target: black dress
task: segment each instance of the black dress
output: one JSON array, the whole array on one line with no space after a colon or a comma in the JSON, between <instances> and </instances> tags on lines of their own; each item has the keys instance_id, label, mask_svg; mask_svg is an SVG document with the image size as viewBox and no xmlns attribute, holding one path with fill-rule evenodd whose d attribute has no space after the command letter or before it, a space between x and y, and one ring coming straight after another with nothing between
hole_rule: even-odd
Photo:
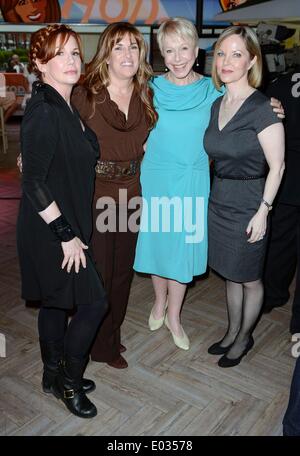
<instances>
[{"instance_id":1,"label":"black dress","mask_svg":"<svg viewBox=\"0 0 300 456\"><path fill-rule=\"evenodd\" d=\"M104 292L101 280L97 273L90 250L85 251L87 262L86 270L81 266L77 275L73 267L70 273L61 269L63 254L61 243L38 213L44 210L54 201L71 226L74 232L85 244L89 245L92 231L92 201L94 188L95 172L94 168L99 154L99 147L95 134L86 126L83 132L77 111L72 112L67 103L55 89L44 83L38 82L34 84L32 97L26 109L21 128L21 148L23 168L22 179L22 194L17 225L17 240L22 282L22 298L28 300L41 300L43 306L67 309L80 305L89 305L104 299Z\"/></svg>"},{"instance_id":2,"label":"black dress","mask_svg":"<svg viewBox=\"0 0 300 456\"><path fill-rule=\"evenodd\" d=\"M258 91L254 91L244 102L240 108L223 129L219 131L218 120L222 96L213 103L210 123L205 133L204 142L206 151L214 161L215 174L209 200L208 227L208 261L210 267L227 279L236 282L248 282L256 280L262 277L267 238L267 233L263 240L252 243L247 242L246 227L259 208L264 191L266 170L266 162L263 151L258 139L257 135L267 127L280 121L270 105L270 100ZM244 177L255 177L255 179L240 179Z\"/></svg>"}]
</instances>

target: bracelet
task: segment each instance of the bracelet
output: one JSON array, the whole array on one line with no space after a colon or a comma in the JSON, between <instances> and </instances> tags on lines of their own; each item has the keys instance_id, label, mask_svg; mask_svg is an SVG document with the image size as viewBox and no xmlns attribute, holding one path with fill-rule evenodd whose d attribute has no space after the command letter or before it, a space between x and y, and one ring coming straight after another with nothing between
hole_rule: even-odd
<instances>
[{"instance_id":1,"label":"bracelet","mask_svg":"<svg viewBox=\"0 0 300 456\"><path fill-rule=\"evenodd\" d=\"M75 235L71 227L63 215L60 215L59 217L54 220L50 223L48 225L52 231L57 237L60 241L65 242L67 242L73 239L74 239Z\"/></svg>"},{"instance_id":2,"label":"bracelet","mask_svg":"<svg viewBox=\"0 0 300 456\"><path fill-rule=\"evenodd\" d=\"M272 205L270 204L262 198L261 203L265 205L268 209L269 211L272 210Z\"/></svg>"}]
</instances>

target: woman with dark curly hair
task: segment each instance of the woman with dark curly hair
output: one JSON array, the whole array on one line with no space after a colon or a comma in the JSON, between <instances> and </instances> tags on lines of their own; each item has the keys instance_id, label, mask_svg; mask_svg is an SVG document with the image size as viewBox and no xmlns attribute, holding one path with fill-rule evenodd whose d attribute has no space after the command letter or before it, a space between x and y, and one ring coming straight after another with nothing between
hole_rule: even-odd
<instances>
[{"instance_id":1,"label":"woman with dark curly hair","mask_svg":"<svg viewBox=\"0 0 300 456\"><path fill-rule=\"evenodd\" d=\"M60 5L58 0L0 0L0 6L3 18L5 22L20 23L20 22L27 23L53 23L60 22L61 18L61 14Z\"/></svg>"}]
</instances>

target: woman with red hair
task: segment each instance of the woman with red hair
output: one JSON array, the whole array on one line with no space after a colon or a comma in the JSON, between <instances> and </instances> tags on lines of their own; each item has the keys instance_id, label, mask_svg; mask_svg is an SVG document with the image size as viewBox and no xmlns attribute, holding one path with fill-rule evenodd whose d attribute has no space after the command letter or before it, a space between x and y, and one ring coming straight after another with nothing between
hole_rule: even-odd
<instances>
[{"instance_id":1,"label":"woman with red hair","mask_svg":"<svg viewBox=\"0 0 300 456\"><path fill-rule=\"evenodd\" d=\"M29 59L30 70L40 79L33 84L32 96L26 108L21 129L22 179L22 195L17 226L17 240L22 282L22 299L41 301L38 323L41 353L44 366L42 386L44 392L51 393L60 398L74 415L84 418L93 418L98 410L85 394L95 389L94 381L83 379L83 372L86 365L91 344L107 308L106 299L101 280L98 275L89 248L92 229L92 218L91 207L94 188L95 166L99 153L99 149L96 136L81 120L77 111L72 108L70 101L72 89L80 77L82 58L80 38L73 30L64 25L49 25L32 34ZM67 326L67 311L74 307L78 310Z\"/></svg>"}]
</instances>

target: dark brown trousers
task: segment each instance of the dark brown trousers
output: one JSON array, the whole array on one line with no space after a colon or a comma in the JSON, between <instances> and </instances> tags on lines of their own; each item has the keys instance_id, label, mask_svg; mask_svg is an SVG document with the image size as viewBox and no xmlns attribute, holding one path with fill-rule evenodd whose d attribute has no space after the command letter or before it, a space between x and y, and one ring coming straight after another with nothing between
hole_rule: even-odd
<instances>
[{"instance_id":1,"label":"dark brown trousers","mask_svg":"<svg viewBox=\"0 0 300 456\"><path fill-rule=\"evenodd\" d=\"M120 329L125 317L133 274L133 265L135 254L135 250L137 239L137 234L129 231L125 232L119 232L119 218L117 214L117 228L116 232L108 231L104 233L100 233L96 228L94 231L92 241L94 255L98 269L104 281L104 287L107 294L109 309L102 323L94 342L91 352L91 360L101 362L109 362L114 360L119 357L121 338ZM103 210L94 210L94 221ZM128 211L128 217L135 211Z\"/></svg>"}]
</instances>

